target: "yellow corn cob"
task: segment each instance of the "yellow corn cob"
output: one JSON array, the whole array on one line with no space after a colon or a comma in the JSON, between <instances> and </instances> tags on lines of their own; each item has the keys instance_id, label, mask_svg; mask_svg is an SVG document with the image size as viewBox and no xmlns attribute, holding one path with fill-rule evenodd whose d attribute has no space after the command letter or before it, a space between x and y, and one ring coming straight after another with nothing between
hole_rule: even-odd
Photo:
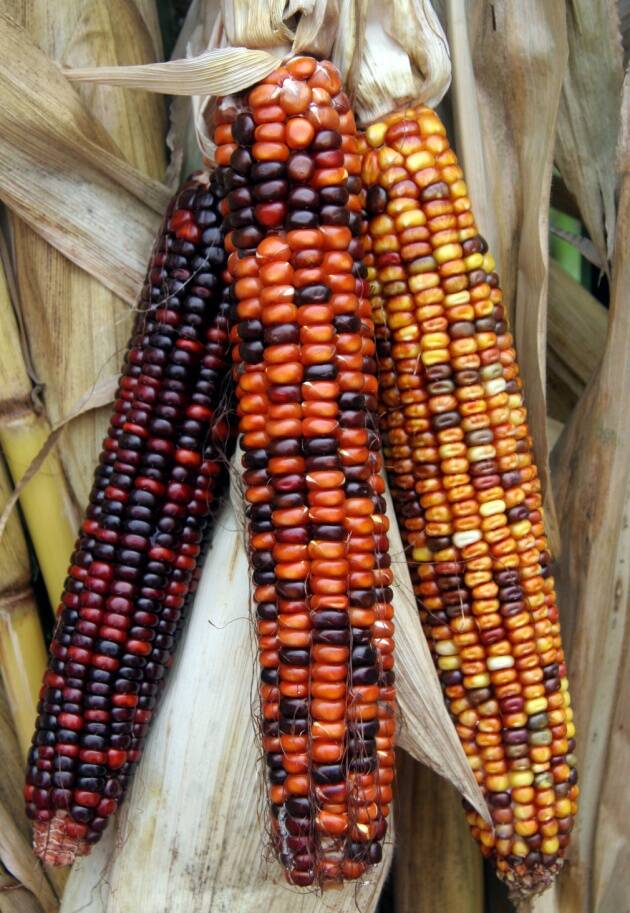
<instances>
[{"instance_id":1,"label":"yellow corn cob","mask_svg":"<svg viewBox=\"0 0 630 913\"><path fill-rule=\"evenodd\" d=\"M494 824L491 830L472 809L467 812L472 832L516 895L542 891L560 867L572 830L578 792L574 754L574 732L548 546L543 527L540 484L534 462L515 351L492 258L474 222L463 174L437 115L425 106L390 115L366 129L363 172L368 216L368 277L380 351L380 397L386 464L423 622L453 719L472 768L486 796Z\"/></svg>"}]
</instances>

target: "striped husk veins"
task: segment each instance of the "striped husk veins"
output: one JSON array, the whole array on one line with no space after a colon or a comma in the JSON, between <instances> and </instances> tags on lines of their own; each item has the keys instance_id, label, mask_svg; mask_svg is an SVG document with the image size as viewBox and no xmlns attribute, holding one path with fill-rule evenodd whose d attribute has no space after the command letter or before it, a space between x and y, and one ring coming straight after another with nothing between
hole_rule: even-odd
<instances>
[{"instance_id":1,"label":"striped husk veins","mask_svg":"<svg viewBox=\"0 0 630 913\"><path fill-rule=\"evenodd\" d=\"M233 298L233 343L252 578L258 625L262 730L273 844L290 882L301 886L358 877L380 858L389 809L393 771L393 681L391 579L376 413L377 391L373 324L362 269L360 170L355 124L337 72L331 64L304 57L292 59L244 96L222 100L218 105L216 134L218 171L226 196L223 203Z\"/></svg>"},{"instance_id":2,"label":"striped husk veins","mask_svg":"<svg viewBox=\"0 0 630 913\"><path fill-rule=\"evenodd\" d=\"M29 755L25 793L28 814L34 821L35 851L50 865L67 865L97 842L121 800L139 758L154 709L173 655L189 593L194 589L209 517L226 479L223 457L229 430L222 413L229 377L229 307L222 286L224 263L216 186L207 174L190 178L172 202L155 245L116 396L114 409L61 599L49 665L43 683L33 744Z\"/></svg>"},{"instance_id":3,"label":"striped husk veins","mask_svg":"<svg viewBox=\"0 0 630 913\"><path fill-rule=\"evenodd\" d=\"M573 724L548 546L544 531L540 486L529 434L516 355L492 258L474 222L463 176L437 114L424 106L391 115L367 129L363 143L363 177L368 217L368 272L379 354L380 401L386 466L423 623L453 720L472 768L486 796L495 828L491 829L472 808L466 813L473 833L515 895L534 893L547 887L566 853L578 795Z\"/></svg>"}]
</instances>

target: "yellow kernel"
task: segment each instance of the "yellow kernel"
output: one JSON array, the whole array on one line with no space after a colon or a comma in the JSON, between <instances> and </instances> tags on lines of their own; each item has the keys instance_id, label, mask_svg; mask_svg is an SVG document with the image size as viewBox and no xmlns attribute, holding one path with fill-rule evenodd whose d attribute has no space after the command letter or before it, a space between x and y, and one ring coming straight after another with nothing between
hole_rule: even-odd
<instances>
[{"instance_id":1,"label":"yellow kernel","mask_svg":"<svg viewBox=\"0 0 630 913\"><path fill-rule=\"evenodd\" d=\"M509 781L507 775L496 775L494 776L488 776L485 784L488 790L492 792L506 792L509 788Z\"/></svg>"},{"instance_id":2,"label":"yellow kernel","mask_svg":"<svg viewBox=\"0 0 630 913\"><path fill-rule=\"evenodd\" d=\"M370 232L372 236L379 237L388 234L394 233L395 229L395 223L390 217L384 214L380 214L371 220L370 225Z\"/></svg>"},{"instance_id":3,"label":"yellow kernel","mask_svg":"<svg viewBox=\"0 0 630 913\"><path fill-rule=\"evenodd\" d=\"M435 158L429 151L423 150L410 154L406 159L406 167L411 174L431 166L435 163Z\"/></svg>"},{"instance_id":4,"label":"yellow kernel","mask_svg":"<svg viewBox=\"0 0 630 913\"><path fill-rule=\"evenodd\" d=\"M543 853L549 855L554 855L558 852L559 846L559 841L557 837L551 837L542 840L541 848Z\"/></svg>"},{"instance_id":5,"label":"yellow kernel","mask_svg":"<svg viewBox=\"0 0 630 913\"><path fill-rule=\"evenodd\" d=\"M408 210L400 214L396 219L396 229L399 231L403 231L409 228L416 227L420 227L426 225L426 217L422 211L419 209Z\"/></svg>"},{"instance_id":6,"label":"yellow kernel","mask_svg":"<svg viewBox=\"0 0 630 913\"><path fill-rule=\"evenodd\" d=\"M466 290L453 293L445 296L444 301L445 306L450 308L451 307L466 305L470 300L470 293Z\"/></svg>"},{"instance_id":7,"label":"yellow kernel","mask_svg":"<svg viewBox=\"0 0 630 913\"><path fill-rule=\"evenodd\" d=\"M424 350L429 350L441 348L449 344L449 338L448 334L436 332L437 333L429 333L424 336L421 343L421 348Z\"/></svg>"},{"instance_id":8,"label":"yellow kernel","mask_svg":"<svg viewBox=\"0 0 630 913\"><path fill-rule=\"evenodd\" d=\"M424 547L418 547L413 549L412 550L412 560L420 562L429 562L432 558L432 553L428 548Z\"/></svg>"},{"instance_id":9,"label":"yellow kernel","mask_svg":"<svg viewBox=\"0 0 630 913\"><path fill-rule=\"evenodd\" d=\"M525 702L524 709L528 715L539 713L547 709L548 703L547 698L543 697L538 697Z\"/></svg>"},{"instance_id":10,"label":"yellow kernel","mask_svg":"<svg viewBox=\"0 0 630 913\"><path fill-rule=\"evenodd\" d=\"M513 808L513 814L517 820L526 821L532 818L535 813L534 805L522 805L516 802L515 801Z\"/></svg>"},{"instance_id":11,"label":"yellow kernel","mask_svg":"<svg viewBox=\"0 0 630 913\"><path fill-rule=\"evenodd\" d=\"M440 279L438 274L434 272L426 272L428 273L416 274L409 278L408 283L409 288L414 294L440 285Z\"/></svg>"},{"instance_id":12,"label":"yellow kernel","mask_svg":"<svg viewBox=\"0 0 630 913\"><path fill-rule=\"evenodd\" d=\"M438 658L437 664L439 668L444 671L451 671L456 670L460 668L461 664L459 657L455 656L442 656Z\"/></svg>"},{"instance_id":13,"label":"yellow kernel","mask_svg":"<svg viewBox=\"0 0 630 913\"><path fill-rule=\"evenodd\" d=\"M529 854L530 850L529 846L523 841L515 840L512 845L512 853L517 856L525 857Z\"/></svg>"},{"instance_id":14,"label":"yellow kernel","mask_svg":"<svg viewBox=\"0 0 630 913\"><path fill-rule=\"evenodd\" d=\"M365 137L370 146L375 147L382 145L383 142L388 129L388 124L381 122L377 122L368 127L365 132Z\"/></svg>"},{"instance_id":15,"label":"yellow kernel","mask_svg":"<svg viewBox=\"0 0 630 913\"><path fill-rule=\"evenodd\" d=\"M464 677L464 687L468 689L475 689L487 687L490 685L490 676L486 673L478 673L478 674Z\"/></svg>"},{"instance_id":16,"label":"yellow kernel","mask_svg":"<svg viewBox=\"0 0 630 913\"><path fill-rule=\"evenodd\" d=\"M404 157L398 152L392 148L387 146L385 146L378 151L378 158L379 164L382 169L385 169L395 165L398 166L404 163Z\"/></svg>"},{"instance_id":17,"label":"yellow kernel","mask_svg":"<svg viewBox=\"0 0 630 913\"><path fill-rule=\"evenodd\" d=\"M453 260L459 259L462 255L462 246L456 243L449 244L445 244L435 249L433 255L436 261L440 264L446 263Z\"/></svg>"},{"instance_id":18,"label":"yellow kernel","mask_svg":"<svg viewBox=\"0 0 630 913\"><path fill-rule=\"evenodd\" d=\"M511 789L531 786L534 781L534 773L530 770L513 770L507 773Z\"/></svg>"},{"instance_id":19,"label":"yellow kernel","mask_svg":"<svg viewBox=\"0 0 630 913\"><path fill-rule=\"evenodd\" d=\"M467 187L465 181L459 179L450 185L451 196L454 198L467 198ZM487 272L491 272L493 270L486 270Z\"/></svg>"},{"instance_id":20,"label":"yellow kernel","mask_svg":"<svg viewBox=\"0 0 630 913\"><path fill-rule=\"evenodd\" d=\"M483 255L480 253L474 253L464 258L464 262L467 270L468 271L476 270L482 267L483 261Z\"/></svg>"},{"instance_id":21,"label":"yellow kernel","mask_svg":"<svg viewBox=\"0 0 630 913\"><path fill-rule=\"evenodd\" d=\"M568 817L571 813L571 802L569 798L564 798L557 801L554 806L554 810L556 817L561 818Z\"/></svg>"}]
</instances>

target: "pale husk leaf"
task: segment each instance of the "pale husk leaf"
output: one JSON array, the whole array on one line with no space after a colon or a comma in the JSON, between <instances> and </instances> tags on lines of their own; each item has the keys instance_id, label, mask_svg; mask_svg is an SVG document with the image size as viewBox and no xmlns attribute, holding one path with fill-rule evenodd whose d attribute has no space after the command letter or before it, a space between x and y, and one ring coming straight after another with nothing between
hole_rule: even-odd
<instances>
[{"instance_id":1,"label":"pale husk leaf","mask_svg":"<svg viewBox=\"0 0 630 913\"><path fill-rule=\"evenodd\" d=\"M470 192L480 230L496 243L493 249L512 321L521 370L525 382L529 423L545 497L547 533L554 553L559 555L560 543L549 475L545 399L545 339L548 262L548 211L556 118L567 56L565 13L563 4L551 4L538 0L524 0L516 17L511 5L503 0L490 6L478 0L463 5L460 0L447 0L448 21L459 26L448 35L458 64L466 54L472 62L464 71L474 74L474 82L463 78L455 84L456 141L467 167L471 166ZM467 29L461 18L465 8Z\"/></svg>"},{"instance_id":2,"label":"pale husk leaf","mask_svg":"<svg viewBox=\"0 0 630 913\"><path fill-rule=\"evenodd\" d=\"M462 809L461 800L455 789L429 769L419 764L406 753L400 752L397 774L397 798L395 813L397 842L394 867L394 913L442 913L446 910L455 913L484 913L483 864L479 849L472 837Z\"/></svg>"},{"instance_id":3,"label":"pale husk leaf","mask_svg":"<svg viewBox=\"0 0 630 913\"><path fill-rule=\"evenodd\" d=\"M228 45L252 48L275 48L284 46L288 51L293 36L292 31L285 21L285 0L266 0L260 3L252 3L247 0L221 0L222 14ZM298 1L297 6L313 6L313 0L302 3ZM314 0L316 4L325 4L327 0Z\"/></svg>"},{"instance_id":4,"label":"pale husk leaf","mask_svg":"<svg viewBox=\"0 0 630 913\"><path fill-rule=\"evenodd\" d=\"M362 57L356 73L356 83L350 79L347 86L355 99L355 110L361 123L366 124L386 113L413 103L422 102L432 106L437 105L448 89L452 77L448 42L429 0L396 0L386 3L381 0L368 0Z\"/></svg>"},{"instance_id":5,"label":"pale husk leaf","mask_svg":"<svg viewBox=\"0 0 630 913\"><path fill-rule=\"evenodd\" d=\"M30 557L19 518L14 512L0 542L0 670L23 760L30 744L35 717L39 690L46 663L46 651L34 595L31 586ZM12 488L4 462L0 457L0 511L4 507Z\"/></svg>"},{"instance_id":6,"label":"pale husk leaf","mask_svg":"<svg viewBox=\"0 0 630 913\"><path fill-rule=\"evenodd\" d=\"M50 448L47 456L41 465L42 472L25 487L22 483L30 463L49 437L51 430L46 416L36 400L27 368L24 341L16 320L16 313L19 309L19 299L11 264L7 274L0 263L0 337L3 347L0 363L0 445L16 487L0 510L0 552L4 548L3 529L11 511L10 504L19 492L22 513L29 530L41 573L52 605L56 605L66 574L68 557L74 544L77 524L73 503L64 475L58 451ZM7 583L11 583L12 558L1 576ZM29 578L28 557L26 559L25 581ZM10 529L6 532L14 541L17 534Z\"/></svg>"},{"instance_id":7,"label":"pale husk leaf","mask_svg":"<svg viewBox=\"0 0 630 913\"><path fill-rule=\"evenodd\" d=\"M627 554L630 547L629 491L630 487L630 429L627 418L627 404L630 393L630 314L627 304L630 293L630 264L627 253L630 242L630 138L629 134L630 88L627 77L624 89L620 155L621 196L617 211L608 335L603 359L556 447L553 464L555 485L563 538L572 543L558 574L560 605L572 607L563 620L569 654L578 734L578 753L582 798L570 856L571 864L558 884L558 909L565 913L608 913L616 908L608 904L618 895L616 881L627 884L630 871L629 843L621 844L618 831L630 819L630 794L627 789L627 766L614 756L624 743L623 727L628 727L627 683L630 676L627 642L630 625L630 573Z\"/></svg>"},{"instance_id":8,"label":"pale husk leaf","mask_svg":"<svg viewBox=\"0 0 630 913\"><path fill-rule=\"evenodd\" d=\"M567 5L567 32L569 48L568 66L563 85L557 123L556 162L566 185L577 201L582 218L602 264L607 268L611 256L614 236L616 179L615 154L619 128L619 117L623 76L623 65L618 6L615 0L604 0L595 4L589 0L572 0Z\"/></svg>"},{"instance_id":9,"label":"pale husk leaf","mask_svg":"<svg viewBox=\"0 0 630 913\"><path fill-rule=\"evenodd\" d=\"M294 913L312 913L328 909L341 913L374 910L391 858L391 845L387 847L385 863L372 873L367 884L351 884L329 895L299 892L285 885L279 867L266 851L262 776L252 714L256 656L249 612L250 597L247 561L235 515L228 504L219 516L213 549L209 553L192 615L170 681L123 811L111 827L112 835L96 847L90 857L75 864L64 899L63 913L126 913L133 909L186 913L191 910L237 910L241 913Z\"/></svg>"},{"instance_id":10,"label":"pale husk leaf","mask_svg":"<svg viewBox=\"0 0 630 913\"><path fill-rule=\"evenodd\" d=\"M77 397L117 373L133 316L123 302L135 303L143 279L153 235L169 196L161 185L143 175L138 168L159 176L164 170L164 118L160 111L162 100L148 94L91 86L80 89L104 123L92 116L51 60L36 48L37 43L51 57L73 61L93 52L97 59L144 60L153 52L144 24L130 0L115 0L113 7L101 0L65 2L62 11L24 0L24 20L32 30L30 37L16 29L0 28L3 42L16 44L14 52L31 64L16 76L9 72L16 127L6 150L12 172L23 166L14 183L7 187L7 202L14 207L13 237L23 316L37 373L46 386L46 404L52 423L58 427L75 410ZM98 410L75 419L66 435L61 453L78 505L86 502L94 466L106 427L106 411ZM34 122L36 143L25 151L24 136L27 118ZM127 26L139 31L126 38ZM71 547L63 559L63 574ZM55 604L59 588L51 598ZM26 92L29 107L22 101Z\"/></svg>"},{"instance_id":11,"label":"pale husk leaf","mask_svg":"<svg viewBox=\"0 0 630 913\"><path fill-rule=\"evenodd\" d=\"M102 67L87 67L65 70L66 77L72 82L89 82L137 88L174 95L228 95L241 90L263 78L278 66L278 57L266 50L252 50L242 47L230 47L207 50L195 57L150 64L125 67L110 66Z\"/></svg>"},{"instance_id":12,"label":"pale husk leaf","mask_svg":"<svg viewBox=\"0 0 630 913\"><path fill-rule=\"evenodd\" d=\"M547 334L547 355L550 369L561 365L568 373L572 381L572 388L577 399L595 371L604 351L608 320L607 311L599 301L552 259L549 265L549 288Z\"/></svg>"},{"instance_id":13,"label":"pale husk leaf","mask_svg":"<svg viewBox=\"0 0 630 913\"><path fill-rule=\"evenodd\" d=\"M159 213L163 212L168 196L164 189L121 159L107 133L87 111L56 67L22 29L0 14L0 81L4 101L0 109L0 198L38 233L65 255L129 302L135 301L138 288L137 276L142 274ZM133 244L112 244L112 237L135 239Z\"/></svg>"}]
</instances>

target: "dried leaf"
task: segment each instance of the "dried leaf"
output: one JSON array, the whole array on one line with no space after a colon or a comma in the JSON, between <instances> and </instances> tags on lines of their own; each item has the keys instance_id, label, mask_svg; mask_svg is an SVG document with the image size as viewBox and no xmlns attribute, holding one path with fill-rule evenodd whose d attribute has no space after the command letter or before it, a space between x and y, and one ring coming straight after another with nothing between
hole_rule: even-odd
<instances>
[{"instance_id":1,"label":"dried leaf","mask_svg":"<svg viewBox=\"0 0 630 913\"><path fill-rule=\"evenodd\" d=\"M558 570L559 603L572 609L562 620L570 659L578 736L578 754L582 799L576 830L572 837L571 864L559 883L559 909L564 913L608 913L619 908L612 901L619 896L610 880L627 883L630 872L628 845L619 843L619 826L625 827L630 817L630 797L626 782L626 765L618 764L614 753L625 741L619 726L628 724L627 684L630 674L627 644L630 630L630 566L627 559L630 546L630 428L627 418L627 403L630 396L630 311L626 305L630 296L630 261L627 254L630 244L630 80L627 76L624 90L619 168L621 192L616 221L608 334L603 359L555 449L553 464L557 501L563 536L572 545Z\"/></svg>"},{"instance_id":2,"label":"dried leaf","mask_svg":"<svg viewBox=\"0 0 630 913\"><path fill-rule=\"evenodd\" d=\"M6 501L0 514L0 542L4 534L11 514L26 486L42 468L47 458L57 443L67 423L81 415L103 406L108 405L113 401L119 378L115 376L98 381L89 392L80 397L75 407L55 425L41 448L15 486L10 496Z\"/></svg>"},{"instance_id":3,"label":"dried leaf","mask_svg":"<svg viewBox=\"0 0 630 913\"><path fill-rule=\"evenodd\" d=\"M567 5L567 30L569 49L568 67L563 84L558 117L556 153L556 161L566 185L575 198L590 237L598 253L599 262L607 266L612 253L615 224L615 193L616 189L615 154L619 128L619 116L623 75L623 64L617 3L613 0L594 3L589 0L571 0Z\"/></svg>"},{"instance_id":4,"label":"dried leaf","mask_svg":"<svg viewBox=\"0 0 630 913\"><path fill-rule=\"evenodd\" d=\"M551 4L538 0L523 0L517 17L507 0L490 4L475 0L464 5L458 0L447 0L448 22L457 26L449 36L458 65L466 54L471 62L463 72L474 75L474 84L465 76L455 85L457 144L466 166L472 165L471 196L481 230L492 241L506 301L511 310L518 354L527 394L528 417L545 498L547 532L554 554L559 555L560 543L549 476L545 399L545 341L548 258L548 214L556 117L567 56L564 4ZM463 29L462 10L466 9L467 29Z\"/></svg>"},{"instance_id":5,"label":"dried leaf","mask_svg":"<svg viewBox=\"0 0 630 913\"><path fill-rule=\"evenodd\" d=\"M450 784L441 779L432 771L414 761L410 756L400 753L397 775L397 799L395 810L397 841L394 876L394 909L399 913L442 913L446 910L455 913L484 913L483 862L479 849L470 832L462 807L460 797Z\"/></svg>"},{"instance_id":6,"label":"dried leaf","mask_svg":"<svg viewBox=\"0 0 630 913\"><path fill-rule=\"evenodd\" d=\"M411 103L423 102L435 106L444 95L450 85L451 71L448 43L429 0L398 0L385 4L380 0L368 0L362 58L357 70L356 83L349 79L348 88L355 98L355 110L361 123L366 124L386 113Z\"/></svg>"},{"instance_id":7,"label":"dried leaf","mask_svg":"<svg viewBox=\"0 0 630 913\"><path fill-rule=\"evenodd\" d=\"M291 28L285 21L285 0L266 0L260 3L252 3L248 0L221 0L223 20L228 44L235 46L240 45L251 48L273 48L284 47L285 52L289 50L293 36ZM306 0L306 2L295 4L295 10L290 10L293 16L302 5L310 9L314 2L321 5L327 0Z\"/></svg>"},{"instance_id":8,"label":"dried leaf","mask_svg":"<svg viewBox=\"0 0 630 913\"><path fill-rule=\"evenodd\" d=\"M262 79L278 66L278 56L263 50L252 50L242 47L229 47L208 50L195 57L173 60L167 62L126 67L89 67L65 70L65 75L70 81L98 83L136 88L173 95L227 95L237 92Z\"/></svg>"},{"instance_id":9,"label":"dried leaf","mask_svg":"<svg viewBox=\"0 0 630 913\"><path fill-rule=\"evenodd\" d=\"M608 317L606 309L556 262L551 259L549 277L548 338L548 359L556 364L561 363L575 379L575 388L576 399L581 394L586 384L594 373L602 356L606 341Z\"/></svg>"},{"instance_id":10,"label":"dried leaf","mask_svg":"<svg viewBox=\"0 0 630 913\"><path fill-rule=\"evenodd\" d=\"M4 100L0 108L0 198L46 240L125 300L135 302L156 226L168 200L166 190L120 159L112 149L111 141L103 129L85 110L58 70L22 30L4 15L0 15L0 83ZM114 238L128 238L125 244L111 243Z\"/></svg>"}]
</instances>

